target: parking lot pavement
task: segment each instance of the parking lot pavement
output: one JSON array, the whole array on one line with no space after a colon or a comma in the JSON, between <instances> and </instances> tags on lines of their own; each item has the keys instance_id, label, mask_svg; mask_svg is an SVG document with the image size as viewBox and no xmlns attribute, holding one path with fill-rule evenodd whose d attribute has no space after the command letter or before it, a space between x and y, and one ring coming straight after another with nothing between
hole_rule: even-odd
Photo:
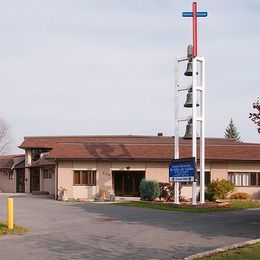
<instances>
[{"instance_id":1,"label":"parking lot pavement","mask_svg":"<svg viewBox=\"0 0 260 260\"><path fill-rule=\"evenodd\" d=\"M148 209L89 203L72 203L56 201L47 197L35 196L14 196L15 212L15 223L31 228L31 232L21 236L4 236L0 238L0 260L33 259L46 259L50 260L55 259L174 259L179 259L192 254L260 237L260 210L256 209L240 211L207 213L188 213ZM0 194L0 220L6 220L6 208L7 196Z\"/></svg>"}]
</instances>

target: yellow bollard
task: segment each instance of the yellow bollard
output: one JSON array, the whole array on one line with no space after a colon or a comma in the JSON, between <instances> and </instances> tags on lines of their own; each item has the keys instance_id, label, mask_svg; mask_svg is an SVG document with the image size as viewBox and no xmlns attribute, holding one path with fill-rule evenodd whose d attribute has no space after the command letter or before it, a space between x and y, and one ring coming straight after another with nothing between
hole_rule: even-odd
<instances>
[{"instance_id":1,"label":"yellow bollard","mask_svg":"<svg viewBox=\"0 0 260 260\"><path fill-rule=\"evenodd\" d=\"M13 198L8 198L8 230L12 230L14 225L14 216L13 212L14 214L13 207Z\"/></svg>"}]
</instances>

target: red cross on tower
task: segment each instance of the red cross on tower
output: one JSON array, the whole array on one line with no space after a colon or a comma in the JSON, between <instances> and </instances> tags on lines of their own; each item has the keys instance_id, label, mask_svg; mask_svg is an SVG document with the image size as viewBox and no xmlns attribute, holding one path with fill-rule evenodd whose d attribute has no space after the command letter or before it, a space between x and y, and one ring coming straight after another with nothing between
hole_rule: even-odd
<instances>
[{"instance_id":1,"label":"red cross on tower","mask_svg":"<svg viewBox=\"0 0 260 260\"><path fill-rule=\"evenodd\" d=\"M196 57L198 52L198 34L197 17L205 17L207 16L207 12L197 12L197 3L195 2L193 2L192 7L193 12L183 12L182 15L184 17L193 17L193 56Z\"/></svg>"}]
</instances>

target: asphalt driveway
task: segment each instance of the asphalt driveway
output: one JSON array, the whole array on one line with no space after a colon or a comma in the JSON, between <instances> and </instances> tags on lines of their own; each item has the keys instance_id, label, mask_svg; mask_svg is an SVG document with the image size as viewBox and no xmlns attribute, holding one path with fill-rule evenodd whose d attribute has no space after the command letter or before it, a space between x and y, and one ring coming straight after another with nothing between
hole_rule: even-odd
<instances>
[{"instance_id":1,"label":"asphalt driveway","mask_svg":"<svg viewBox=\"0 0 260 260\"><path fill-rule=\"evenodd\" d=\"M70 203L60 202L45 197L33 196L18 196L14 198L15 210L15 223L31 228L32 231L22 236L6 236L0 237L0 260L33 259L114 259L179 259L192 254L260 237L260 210L256 209L228 212L202 213L194 213L174 212L140 208L126 207L119 207L111 205ZM7 196L0 193L0 221L6 220L6 208Z\"/></svg>"}]
</instances>

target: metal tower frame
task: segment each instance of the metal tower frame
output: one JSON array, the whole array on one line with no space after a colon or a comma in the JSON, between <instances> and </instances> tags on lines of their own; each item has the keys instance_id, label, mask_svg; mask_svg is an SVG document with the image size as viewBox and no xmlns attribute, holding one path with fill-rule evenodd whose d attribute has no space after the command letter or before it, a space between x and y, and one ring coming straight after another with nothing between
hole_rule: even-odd
<instances>
[{"instance_id":1,"label":"metal tower frame","mask_svg":"<svg viewBox=\"0 0 260 260\"><path fill-rule=\"evenodd\" d=\"M176 61L175 80L175 137L174 158L179 159L179 150L180 145L179 136L179 123L187 121L192 118L192 157L195 157L195 162L197 162L197 125L199 125L200 156L199 160L200 168L200 203L204 204L205 200L205 58L196 56L192 60L192 65L193 70L192 77L192 116L184 118L180 118L179 115L180 106L179 101L179 93L185 91L189 90L190 86L188 87L184 87L179 85L179 63L189 61L189 57L181 58L177 57ZM196 194L197 194L196 187L196 182L192 182L192 205L197 205ZM175 182L175 203L179 205L179 182ZM199 100L199 108L196 107L197 101L197 95L200 91ZM198 64L200 64L200 71L198 71ZM201 82L200 86L196 83ZM200 76L200 81L197 80Z\"/></svg>"}]
</instances>

